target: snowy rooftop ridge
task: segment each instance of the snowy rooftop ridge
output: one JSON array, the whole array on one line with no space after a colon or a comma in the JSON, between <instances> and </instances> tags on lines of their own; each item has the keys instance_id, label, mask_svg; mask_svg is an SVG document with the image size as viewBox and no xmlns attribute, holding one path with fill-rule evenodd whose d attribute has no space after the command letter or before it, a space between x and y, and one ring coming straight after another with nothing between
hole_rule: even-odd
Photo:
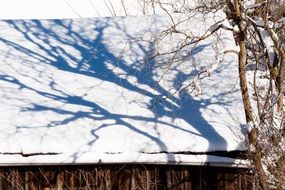
<instances>
[{"instance_id":1,"label":"snowy rooftop ridge","mask_svg":"<svg viewBox=\"0 0 285 190\"><path fill-rule=\"evenodd\" d=\"M164 12L158 5L154 5L150 2L146 1L134 0L39 0L11 0L7 1L0 1L0 20L23 19L61 19L80 18L103 17L126 16L134 15L151 14L160 14ZM164 8L173 9L173 7L166 4L172 0L164 0ZM181 4L180 7L185 6ZM176 5L179 5L178 1Z\"/></svg>"},{"instance_id":2,"label":"snowy rooftop ridge","mask_svg":"<svg viewBox=\"0 0 285 190\"><path fill-rule=\"evenodd\" d=\"M118 0L114 0L110 1L106 0L40 0L42 1L34 0L11 0L0 2L0 19L52 19L77 18L100 17L134 15L138 14L140 5L137 0L128 0L127 2Z\"/></svg>"},{"instance_id":3,"label":"snowy rooftop ridge","mask_svg":"<svg viewBox=\"0 0 285 190\"><path fill-rule=\"evenodd\" d=\"M245 123L240 94L237 82L236 55L225 55L222 63L216 66L211 76L202 81L203 93L198 96L182 91L175 95L169 94L169 90L178 90L186 83L192 80L200 69L216 63L213 44L218 44L213 37L191 48L192 55L184 63L173 67L167 75L158 83L165 71L163 63L147 59L154 53L153 35L169 22L165 16L149 16L147 17L130 17L54 20L14 20L0 21L0 156L0 163L28 164L61 163L94 163L103 162L112 163L146 162L166 162L192 163L219 162L216 156L201 155L197 156L172 154L176 152L203 152L244 150L243 140ZM223 31L221 47L231 48L234 44L231 34ZM211 23L199 24L193 22L190 27L198 33ZM222 163L235 164L235 159L220 158ZM151 154L157 152L164 152L164 154ZM197 23L202 21L197 17ZM52 153L51 155L38 155Z\"/></svg>"}]
</instances>

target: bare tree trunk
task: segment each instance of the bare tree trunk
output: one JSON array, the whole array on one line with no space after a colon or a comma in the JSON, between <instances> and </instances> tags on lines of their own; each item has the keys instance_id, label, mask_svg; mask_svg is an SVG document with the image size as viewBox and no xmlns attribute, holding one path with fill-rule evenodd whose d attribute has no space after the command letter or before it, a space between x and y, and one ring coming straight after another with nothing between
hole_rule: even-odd
<instances>
[{"instance_id":1,"label":"bare tree trunk","mask_svg":"<svg viewBox=\"0 0 285 190\"><path fill-rule=\"evenodd\" d=\"M284 78L285 62L285 54L283 51L281 56L280 54L281 59L279 68L279 72L276 79L276 84L278 91L278 103L277 101L278 107L278 111L281 112L283 111L284 101L283 103L284 95Z\"/></svg>"},{"instance_id":2,"label":"bare tree trunk","mask_svg":"<svg viewBox=\"0 0 285 190\"><path fill-rule=\"evenodd\" d=\"M278 72L276 79L276 86L278 93L277 106L278 104L278 112L282 112L283 111L284 101L283 103L284 95L284 86L283 88L284 83L284 79L285 61L285 52L283 47L282 46L282 41L280 44L280 38L279 40L278 36L274 30L269 26L269 23L268 18L269 20L268 14L266 14L263 16L263 20L265 24L264 26L267 32L269 33L272 40L274 44L274 47L278 56L279 60L280 59L279 63Z\"/></svg>"},{"instance_id":3,"label":"bare tree trunk","mask_svg":"<svg viewBox=\"0 0 285 190\"><path fill-rule=\"evenodd\" d=\"M252 107L250 101L248 89L248 87L246 75L246 70L247 56L247 52L245 42L244 40L241 40L239 43L240 50L239 55L239 76L240 84L242 95L242 99L243 101L246 118L247 123L252 122L253 120ZM242 31L240 35L243 36L244 34L243 35Z\"/></svg>"},{"instance_id":4,"label":"bare tree trunk","mask_svg":"<svg viewBox=\"0 0 285 190\"><path fill-rule=\"evenodd\" d=\"M232 4L229 0L227 3L228 7L231 12L231 15L238 26L239 30L236 34L236 40L240 48L239 57L239 74L240 84L242 95L242 99L243 101L246 118L247 123L253 122L253 118L252 107L250 101L248 89L248 85L246 75L247 54L247 52L245 40L245 34L243 30L243 24L241 18L241 9L240 4L241 6L241 1L239 0L234 0L234 4Z\"/></svg>"}]
</instances>

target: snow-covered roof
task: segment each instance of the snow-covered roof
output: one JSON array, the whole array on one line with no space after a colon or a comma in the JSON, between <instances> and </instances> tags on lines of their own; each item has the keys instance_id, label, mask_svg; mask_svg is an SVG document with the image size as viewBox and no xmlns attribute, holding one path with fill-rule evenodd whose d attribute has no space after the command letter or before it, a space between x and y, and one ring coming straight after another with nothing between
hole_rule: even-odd
<instances>
[{"instance_id":1,"label":"snow-covered roof","mask_svg":"<svg viewBox=\"0 0 285 190\"><path fill-rule=\"evenodd\" d=\"M127 15L137 15L159 13L163 13L162 9L148 1L138 0L39 0L6 0L4 1L0 1L0 19L63 19L78 18L101 17L126 16ZM164 0L165 5L173 0ZM167 8L171 8L173 7L168 5ZM179 6L183 6L182 4Z\"/></svg>"},{"instance_id":2,"label":"snow-covered roof","mask_svg":"<svg viewBox=\"0 0 285 190\"><path fill-rule=\"evenodd\" d=\"M0 2L0 19L37 19L76 18L96 17L117 16L134 15L138 14L140 9L143 5L136 0L97 0L33 0L10 0Z\"/></svg>"},{"instance_id":3,"label":"snow-covered roof","mask_svg":"<svg viewBox=\"0 0 285 190\"><path fill-rule=\"evenodd\" d=\"M189 47L191 54L183 63L168 67L164 63L149 59L153 54L156 47L152 38L168 21L165 16L146 16L144 17L123 17L56 20L10 20L0 21L0 161L0 165L21 164L115 163L141 162L146 163L169 163L194 164L212 163L235 164L238 160L207 155L207 152L244 150L243 137L245 122L240 92L238 87L237 66L237 55L226 54L218 65L216 52L235 46L230 33L222 32L220 39L223 43L216 49L217 42L212 38L205 40L194 47ZM211 74L200 82L201 90L196 96L181 89L184 84L192 81L199 71L210 65L216 65ZM208 23L188 23L195 31L201 31Z\"/></svg>"}]
</instances>

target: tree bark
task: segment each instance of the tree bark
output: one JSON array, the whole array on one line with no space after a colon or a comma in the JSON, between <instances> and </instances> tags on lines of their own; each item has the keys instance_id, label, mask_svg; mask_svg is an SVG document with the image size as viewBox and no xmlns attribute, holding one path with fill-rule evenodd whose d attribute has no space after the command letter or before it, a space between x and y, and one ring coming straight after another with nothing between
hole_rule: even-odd
<instances>
[{"instance_id":1,"label":"tree bark","mask_svg":"<svg viewBox=\"0 0 285 190\"><path fill-rule=\"evenodd\" d=\"M247 123L253 122L253 113L251 104L249 96L247 79L246 76L247 53L245 38L245 32L243 31L244 27L242 26L241 9L241 1L239 0L234 0L233 5L230 0L227 2L229 9L232 13L233 19L238 26L239 30L236 35L236 41L240 48L239 57L239 64L238 62L239 70L239 77L241 90L245 113Z\"/></svg>"},{"instance_id":2,"label":"tree bark","mask_svg":"<svg viewBox=\"0 0 285 190\"><path fill-rule=\"evenodd\" d=\"M252 106L251 105L249 96L247 79L246 76L246 69L247 57L247 53L246 46L244 38L244 33L241 31L239 35L240 35L240 38L243 38L239 42L240 51L239 54L239 76L240 84L242 95L242 99L243 101L246 118L247 123L252 122L253 120Z\"/></svg>"},{"instance_id":3,"label":"tree bark","mask_svg":"<svg viewBox=\"0 0 285 190\"><path fill-rule=\"evenodd\" d=\"M284 95L284 81L283 81L285 77L284 78L285 62L285 52L280 52L283 54L280 56L281 58L279 69L279 72L276 79L276 84L278 92L278 98L277 103L278 107L278 111L281 112L283 111L284 101L283 103Z\"/></svg>"}]
</instances>

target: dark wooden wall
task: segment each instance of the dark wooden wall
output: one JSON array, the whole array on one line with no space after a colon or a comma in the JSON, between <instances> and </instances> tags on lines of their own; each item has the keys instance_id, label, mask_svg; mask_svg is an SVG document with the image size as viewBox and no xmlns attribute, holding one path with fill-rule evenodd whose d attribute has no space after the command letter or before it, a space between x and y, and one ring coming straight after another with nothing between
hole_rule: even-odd
<instances>
[{"instance_id":1,"label":"dark wooden wall","mask_svg":"<svg viewBox=\"0 0 285 190\"><path fill-rule=\"evenodd\" d=\"M4 167L0 168L0 190L37 190L41 189L46 190L87 190L91 189L106 190L181 190L190 190L194 189L211 190L240 190L251 189L251 176L247 170L230 168L182 166L174 165L170 166L166 165L91 165L87 166L54 166L32 167Z\"/></svg>"}]
</instances>

